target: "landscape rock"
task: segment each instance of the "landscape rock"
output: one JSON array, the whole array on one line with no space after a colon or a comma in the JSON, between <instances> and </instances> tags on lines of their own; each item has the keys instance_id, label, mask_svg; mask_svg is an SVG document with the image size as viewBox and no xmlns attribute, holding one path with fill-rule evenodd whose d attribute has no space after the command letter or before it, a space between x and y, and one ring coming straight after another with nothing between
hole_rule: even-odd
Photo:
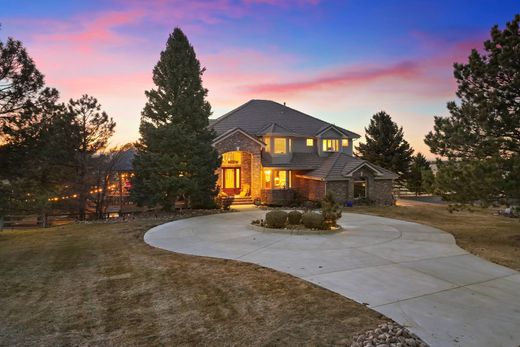
<instances>
[{"instance_id":1,"label":"landscape rock","mask_svg":"<svg viewBox=\"0 0 520 347\"><path fill-rule=\"evenodd\" d=\"M351 347L424 347L428 347L428 345L415 335L396 323L388 322L379 325L376 329L368 330L361 334L354 336Z\"/></svg>"}]
</instances>

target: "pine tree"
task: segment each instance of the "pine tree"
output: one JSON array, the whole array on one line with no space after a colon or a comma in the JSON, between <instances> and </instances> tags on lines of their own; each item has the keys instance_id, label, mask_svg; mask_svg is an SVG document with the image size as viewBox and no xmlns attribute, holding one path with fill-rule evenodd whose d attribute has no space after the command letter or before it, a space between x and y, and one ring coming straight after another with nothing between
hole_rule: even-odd
<instances>
[{"instance_id":1,"label":"pine tree","mask_svg":"<svg viewBox=\"0 0 520 347\"><path fill-rule=\"evenodd\" d=\"M153 80L156 87L146 93L148 100L142 112L140 131L141 138L136 145L138 151L134 160L135 176L133 182L132 196L139 204L160 205L165 209L171 209L177 200L183 198L190 202L192 207L207 207L213 205L213 199L216 194L216 170L219 164L218 154L211 144L215 136L214 132L208 128L209 123L208 119L211 114L211 105L206 101L207 89L203 88L201 78L204 71L201 67L194 50L182 30L176 27L167 40L166 49L161 53L160 58L153 71Z\"/></svg>"},{"instance_id":2,"label":"pine tree","mask_svg":"<svg viewBox=\"0 0 520 347\"><path fill-rule=\"evenodd\" d=\"M75 170L74 181L71 183L74 188L74 193L78 195L77 202L77 207L80 221L85 219L91 187L95 184L95 177L94 173L95 161L94 156L100 151L105 149L111 136L113 135L116 123L105 112L101 110L101 106L96 98L88 95L83 95L80 99L76 100L71 99L67 106L67 111L72 121L74 130L71 136L74 142L75 155L74 166Z\"/></svg>"},{"instance_id":3,"label":"pine tree","mask_svg":"<svg viewBox=\"0 0 520 347\"><path fill-rule=\"evenodd\" d=\"M62 196L66 189L66 184L73 174L71 170L75 152L69 141L73 132L72 123L64 111L64 105L57 102L59 96L56 90L47 88L41 92L37 100L25 103L23 111L18 111L15 117L10 118L10 127L4 127L5 144L0 147L0 165L3 169L0 174L0 179L7 194L1 196L4 213L12 212L25 213L37 213L42 217L44 227L47 213L52 209L52 203L49 199L55 196Z\"/></svg>"},{"instance_id":4,"label":"pine tree","mask_svg":"<svg viewBox=\"0 0 520 347\"><path fill-rule=\"evenodd\" d=\"M24 105L29 101L33 101L37 98L38 94L44 86L44 77L37 69L33 61L20 41L9 38L5 43L0 40L0 121L7 123L9 119L17 112L23 109Z\"/></svg>"},{"instance_id":5,"label":"pine tree","mask_svg":"<svg viewBox=\"0 0 520 347\"><path fill-rule=\"evenodd\" d=\"M424 156L420 152L415 156L413 157L409 175L407 177L406 183L409 190L413 192L417 195L419 195L430 190L428 187L431 183L427 180L431 180L431 176L429 175L432 171L428 162Z\"/></svg>"},{"instance_id":6,"label":"pine tree","mask_svg":"<svg viewBox=\"0 0 520 347\"><path fill-rule=\"evenodd\" d=\"M408 142L404 140L403 129L396 124L386 112L382 111L375 114L371 120L368 128L365 128L365 143L361 143L356 149L361 158L371 162L396 173L403 179L408 174L413 152Z\"/></svg>"},{"instance_id":7,"label":"pine tree","mask_svg":"<svg viewBox=\"0 0 520 347\"><path fill-rule=\"evenodd\" d=\"M464 203L479 200L485 203L501 197L520 197L520 29L520 15L517 14L512 22L508 22L504 31L495 26L491 29L491 39L484 42L485 53L481 54L473 48L467 64L454 64L454 74L458 87L456 94L460 102L449 102L447 106L450 113L449 117L435 117L434 130L426 136L425 143L430 146L431 152L449 158L439 168L437 187L444 196L454 201ZM491 186L485 188L484 183Z\"/></svg>"}]
</instances>

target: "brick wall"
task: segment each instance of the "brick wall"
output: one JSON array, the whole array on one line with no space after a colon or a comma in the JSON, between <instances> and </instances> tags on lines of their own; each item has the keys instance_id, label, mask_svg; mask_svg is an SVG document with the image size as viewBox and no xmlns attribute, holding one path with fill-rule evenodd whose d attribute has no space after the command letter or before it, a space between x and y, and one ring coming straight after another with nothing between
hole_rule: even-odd
<instances>
[{"instance_id":1,"label":"brick wall","mask_svg":"<svg viewBox=\"0 0 520 347\"><path fill-rule=\"evenodd\" d=\"M315 201L322 200L325 195L325 182L323 181L312 180L299 177L295 177L293 181L293 188L297 193L297 194L305 199Z\"/></svg>"}]
</instances>

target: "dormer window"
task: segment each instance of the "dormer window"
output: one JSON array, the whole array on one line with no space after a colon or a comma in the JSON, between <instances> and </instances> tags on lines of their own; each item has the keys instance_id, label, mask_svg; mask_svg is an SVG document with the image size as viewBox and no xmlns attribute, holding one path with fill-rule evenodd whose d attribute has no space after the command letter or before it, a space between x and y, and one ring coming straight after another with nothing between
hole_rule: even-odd
<instances>
[{"instance_id":1,"label":"dormer window","mask_svg":"<svg viewBox=\"0 0 520 347\"><path fill-rule=\"evenodd\" d=\"M314 144L314 140L312 138L308 138L307 137L306 142L307 147L312 147Z\"/></svg>"},{"instance_id":2,"label":"dormer window","mask_svg":"<svg viewBox=\"0 0 520 347\"><path fill-rule=\"evenodd\" d=\"M287 139L285 138L274 138L274 154L286 154L287 152Z\"/></svg>"},{"instance_id":3,"label":"dormer window","mask_svg":"<svg viewBox=\"0 0 520 347\"><path fill-rule=\"evenodd\" d=\"M349 140L347 139L342 139L342 147L348 147L349 144Z\"/></svg>"},{"instance_id":4,"label":"dormer window","mask_svg":"<svg viewBox=\"0 0 520 347\"><path fill-rule=\"evenodd\" d=\"M339 140L337 139L323 139L322 142L323 145L322 150L325 152L338 152L339 150Z\"/></svg>"}]
</instances>

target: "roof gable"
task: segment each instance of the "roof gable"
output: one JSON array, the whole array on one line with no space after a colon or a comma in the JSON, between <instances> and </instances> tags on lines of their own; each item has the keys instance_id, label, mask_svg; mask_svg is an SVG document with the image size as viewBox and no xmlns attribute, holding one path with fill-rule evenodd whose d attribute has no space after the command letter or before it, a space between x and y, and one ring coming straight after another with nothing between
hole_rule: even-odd
<instances>
[{"instance_id":1,"label":"roof gable","mask_svg":"<svg viewBox=\"0 0 520 347\"><path fill-rule=\"evenodd\" d=\"M260 136L271 135L294 136L303 136L301 135L296 133L276 123L270 123L269 125L265 127L256 134L256 135Z\"/></svg>"},{"instance_id":2,"label":"roof gable","mask_svg":"<svg viewBox=\"0 0 520 347\"><path fill-rule=\"evenodd\" d=\"M216 138L214 140L212 144L213 146L217 144L238 133L243 135L245 136L254 142L263 147L265 147L265 145L266 144L252 136L248 133L239 128L234 128L227 131Z\"/></svg>"}]
</instances>

